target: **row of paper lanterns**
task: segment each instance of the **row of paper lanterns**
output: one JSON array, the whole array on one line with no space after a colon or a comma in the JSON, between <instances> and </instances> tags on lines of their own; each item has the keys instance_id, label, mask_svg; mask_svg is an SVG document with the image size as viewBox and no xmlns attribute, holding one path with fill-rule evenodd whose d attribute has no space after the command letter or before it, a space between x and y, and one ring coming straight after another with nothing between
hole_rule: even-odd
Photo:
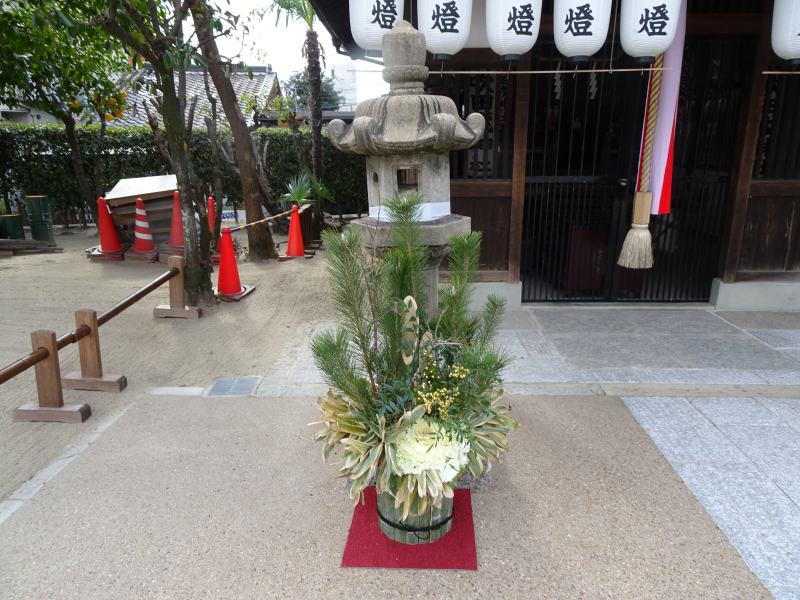
<instances>
[{"instance_id":1,"label":"row of paper lanterns","mask_svg":"<svg viewBox=\"0 0 800 600\"><path fill-rule=\"evenodd\" d=\"M620 40L624 51L640 63L650 63L670 46L676 34L682 0L622 0L620 14ZM556 46L561 53L573 62L584 62L601 49L607 37L612 8L612 0L554 0L553 31ZM535 44L540 28L542 0L486 0L486 19L487 35L491 49L505 60L517 60ZM472 0L417 0L418 27L425 37L428 51L433 54L435 60L449 60L464 47L469 36L472 17ZM350 25L354 41L370 55L377 55L381 48L382 36L403 16L404 0L350 0ZM800 0L775 0L771 43L777 55L793 63L800 62Z\"/></svg>"}]
</instances>

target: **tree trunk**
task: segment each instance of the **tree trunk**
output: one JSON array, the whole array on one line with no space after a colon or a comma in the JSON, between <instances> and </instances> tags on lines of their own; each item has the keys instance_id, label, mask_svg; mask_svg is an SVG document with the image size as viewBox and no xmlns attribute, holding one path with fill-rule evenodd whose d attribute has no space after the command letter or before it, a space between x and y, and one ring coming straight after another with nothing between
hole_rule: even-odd
<instances>
[{"instance_id":1,"label":"tree trunk","mask_svg":"<svg viewBox=\"0 0 800 600\"><path fill-rule=\"evenodd\" d=\"M319 45L317 33L312 29L308 29L307 34L306 46L310 103L312 142L312 158L313 172L318 181L323 182L322 123L321 71L319 57Z\"/></svg>"},{"instance_id":2,"label":"tree trunk","mask_svg":"<svg viewBox=\"0 0 800 600\"><path fill-rule=\"evenodd\" d=\"M201 263L195 220L195 208L196 204L195 191L190 178L190 170L188 162L188 145L185 144L184 135L185 126L175 87L174 75L170 73L162 76L163 90L162 116L174 170L178 185L184 232L185 286L189 305L197 305L202 297L207 301L212 297L210 270ZM201 218L201 232L203 219Z\"/></svg>"},{"instance_id":3,"label":"tree trunk","mask_svg":"<svg viewBox=\"0 0 800 600\"><path fill-rule=\"evenodd\" d=\"M209 72L216 88L233 136L238 160L247 221L249 223L263 219L261 196L253 144L245 119L241 111L236 94L230 81L225 75L223 66L221 62L213 32L205 30L205 25L211 14L211 8L205 8L204 12L192 11L196 33L204 57L208 63ZM270 229L265 223L247 228L250 258L257 261L277 257Z\"/></svg>"},{"instance_id":4,"label":"tree trunk","mask_svg":"<svg viewBox=\"0 0 800 600\"><path fill-rule=\"evenodd\" d=\"M71 151L72 160L78 182L84 201L84 205L91 207L94 200L84 171L82 160L80 144L76 132L76 124L75 120L71 114L66 113L62 117L65 127L65 132ZM86 224L85 212L82 209L81 214L81 224L84 228Z\"/></svg>"},{"instance_id":5,"label":"tree trunk","mask_svg":"<svg viewBox=\"0 0 800 600\"><path fill-rule=\"evenodd\" d=\"M308 165L308 160L306 148L303 142L300 130L300 126L295 113L291 113L287 119L287 123L289 126L291 131L294 147L301 170Z\"/></svg>"},{"instance_id":6,"label":"tree trunk","mask_svg":"<svg viewBox=\"0 0 800 600\"><path fill-rule=\"evenodd\" d=\"M214 183L213 196L215 200L216 219L214 225L213 239L218 240L221 232L222 201L223 195L223 186L222 167L220 162L216 122L214 118L206 116L205 121L207 126L211 150L211 154L214 177Z\"/></svg>"},{"instance_id":7,"label":"tree trunk","mask_svg":"<svg viewBox=\"0 0 800 600\"><path fill-rule=\"evenodd\" d=\"M322 119L322 102L320 56L317 32L309 27L307 33L306 48L308 71L309 93L311 120L312 148L312 162L314 175L320 183L323 183ZM323 209L322 200L318 198L313 215L313 235L315 239L319 238L323 222Z\"/></svg>"},{"instance_id":8,"label":"tree trunk","mask_svg":"<svg viewBox=\"0 0 800 600\"><path fill-rule=\"evenodd\" d=\"M217 101L211 92L208 80L208 71L204 68L204 81L206 92L211 108L211 116L205 116L204 119L207 129L209 138L214 178L214 187L213 196L215 200L216 215L212 240L218 240L221 232L222 209L223 197L223 185L222 168L219 155L219 144L217 126ZM234 207L234 215L236 215L235 206Z\"/></svg>"},{"instance_id":9,"label":"tree trunk","mask_svg":"<svg viewBox=\"0 0 800 600\"><path fill-rule=\"evenodd\" d=\"M164 133L159 127L158 121L153 113L151 113L146 100L142 100L142 104L148 118L148 122L154 137L154 141L157 149L162 156L164 160L169 174L174 173L174 170L168 144Z\"/></svg>"},{"instance_id":10,"label":"tree trunk","mask_svg":"<svg viewBox=\"0 0 800 600\"><path fill-rule=\"evenodd\" d=\"M107 126L104 114L98 113L100 117L100 131L98 136L97 147L94 159L95 195L101 198L104 194L102 182L102 160L104 148L104 142ZM99 228L99 219L97 205L95 202L91 202L89 207L95 223Z\"/></svg>"}]
</instances>

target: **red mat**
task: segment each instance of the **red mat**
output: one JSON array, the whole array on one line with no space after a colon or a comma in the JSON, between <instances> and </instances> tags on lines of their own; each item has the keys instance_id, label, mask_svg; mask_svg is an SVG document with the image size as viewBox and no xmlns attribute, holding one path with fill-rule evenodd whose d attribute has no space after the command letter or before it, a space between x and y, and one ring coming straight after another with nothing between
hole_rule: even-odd
<instances>
[{"instance_id":1,"label":"red mat","mask_svg":"<svg viewBox=\"0 0 800 600\"><path fill-rule=\"evenodd\" d=\"M436 542L418 545L403 544L390 539L381 532L378 522L375 487L369 487L364 490L365 504L358 504L355 508L352 522L342 561L342 567L477 570L477 560L470 491L459 489L454 491L454 514L450 531Z\"/></svg>"}]
</instances>

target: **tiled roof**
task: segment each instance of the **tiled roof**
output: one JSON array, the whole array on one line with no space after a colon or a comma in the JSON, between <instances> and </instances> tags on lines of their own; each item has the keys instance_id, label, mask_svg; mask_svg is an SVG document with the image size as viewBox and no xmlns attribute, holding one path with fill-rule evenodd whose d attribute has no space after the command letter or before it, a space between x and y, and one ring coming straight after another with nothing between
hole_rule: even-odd
<instances>
[{"instance_id":1,"label":"tiled roof","mask_svg":"<svg viewBox=\"0 0 800 600\"><path fill-rule=\"evenodd\" d=\"M246 97L253 97L267 90L272 90L277 78L276 72L272 71L271 66L248 67L252 72L252 80L248 74L248 68L237 70L229 76L239 100L240 107L248 122L252 122L252 113L246 112ZM123 118L111 121L108 125L120 127L148 126L147 115L142 106L142 102L148 100L154 96L149 92L150 84L154 79L153 68L147 65L132 78L140 84L138 92L128 91L127 107ZM205 128L204 116L210 113L210 105L206 93L202 68L192 66L186 73L187 114L191 96L197 95L198 99L192 127ZM218 114L223 121L225 117L221 104L217 102ZM162 122L161 116L153 108L152 103L149 107L160 123ZM218 98L216 90L209 76L209 83L212 94ZM280 95L279 88L276 95Z\"/></svg>"}]
</instances>

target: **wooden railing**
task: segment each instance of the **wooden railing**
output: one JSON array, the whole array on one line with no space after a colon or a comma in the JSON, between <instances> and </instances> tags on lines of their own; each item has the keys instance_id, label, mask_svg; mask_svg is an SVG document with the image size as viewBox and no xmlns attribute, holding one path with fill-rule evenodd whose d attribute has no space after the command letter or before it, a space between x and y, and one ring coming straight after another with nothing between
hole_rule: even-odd
<instances>
[{"instance_id":1,"label":"wooden railing","mask_svg":"<svg viewBox=\"0 0 800 600\"><path fill-rule=\"evenodd\" d=\"M99 340L99 327L106 323L168 281L170 288L170 306L156 306L153 315L158 317L199 318L202 312L199 308L185 307L185 294L182 256L171 256L168 262L169 270L144 287L98 316L95 310L77 310L75 314L77 328L57 339L55 332L48 330L38 330L31 334L33 352L0 371L0 385L30 368L35 367L39 403L24 404L14 411L14 421L50 421L72 423L83 423L92 414L88 404L63 405L63 388L69 389L119 392L127 386L127 378L123 375L103 374ZM57 352L72 343L78 343L81 368L81 373L70 373L62 378Z\"/></svg>"}]
</instances>

